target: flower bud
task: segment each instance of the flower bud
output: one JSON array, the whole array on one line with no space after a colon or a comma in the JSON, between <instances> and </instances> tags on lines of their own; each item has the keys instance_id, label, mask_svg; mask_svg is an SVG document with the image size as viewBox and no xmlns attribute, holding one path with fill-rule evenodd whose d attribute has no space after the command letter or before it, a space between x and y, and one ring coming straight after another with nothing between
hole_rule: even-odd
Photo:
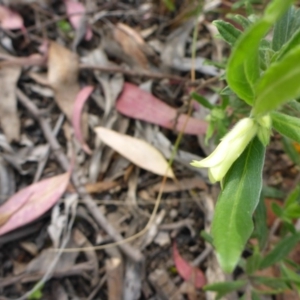
<instances>
[{"instance_id":1,"label":"flower bud","mask_svg":"<svg viewBox=\"0 0 300 300\"><path fill-rule=\"evenodd\" d=\"M257 133L258 129L258 124L251 118L244 118L238 122L230 132L222 139L220 143L210 156L200 161L192 161L191 166L209 168L208 172L209 178L212 183L219 181L221 181L237 158L241 155L249 143Z\"/></svg>"},{"instance_id":2,"label":"flower bud","mask_svg":"<svg viewBox=\"0 0 300 300\"><path fill-rule=\"evenodd\" d=\"M256 120L259 126L258 127L258 132L257 134L259 139L265 147L266 146L270 143L269 142L271 133L271 126L272 124L270 115L266 115L264 116L256 119Z\"/></svg>"}]
</instances>

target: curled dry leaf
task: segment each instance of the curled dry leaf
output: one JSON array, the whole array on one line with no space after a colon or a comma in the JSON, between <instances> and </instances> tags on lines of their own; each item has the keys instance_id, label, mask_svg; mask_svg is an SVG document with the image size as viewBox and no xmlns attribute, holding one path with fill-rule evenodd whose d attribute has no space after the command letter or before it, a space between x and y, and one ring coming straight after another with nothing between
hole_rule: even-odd
<instances>
[{"instance_id":1,"label":"curled dry leaf","mask_svg":"<svg viewBox=\"0 0 300 300\"><path fill-rule=\"evenodd\" d=\"M188 116L186 114L182 114L177 118L177 122L175 127L177 111L149 93L130 83L126 83L116 105L116 109L121 113L131 118L138 119L162 126L163 127L171 129L176 129L178 131L182 130ZM205 134L207 129L207 122L190 117L185 128L184 133L189 134L198 135Z\"/></svg>"},{"instance_id":2,"label":"curled dry leaf","mask_svg":"<svg viewBox=\"0 0 300 300\"><path fill-rule=\"evenodd\" d=\"M56 103L67 117L70 122L72 121L73 108L76 97L79 92L80 88L78 83L79 61L77 55L60 45L54 42L51 42L49 47L48 62L48 81L50 85L54 90Z\"/></svg>"},{"instance_id":3,"label":"curled dry leaf","mask_svg":"<svg viewBox=\"0 0 300 300\"><path fill-rule=\"evenodd\" d=\"M192 283L196 288L200 288L204 286L206 283L206 279L202 271L188 263L187 261L182 258L177 248L176 243L174 243L173 246L173 256L176 268L180 276L186 281L188 281Z\"/></svg>"},{"instance_id":4,"label":"curled dry leaf","mask_svg":"<svg viewBox=\"0 0 300 300\"><path fill-rule=\"evenodd\" d=\"M66 0L64 1L65 5L67 14L69 17L70 22L75 29L77 30L82 26L81 23L84 22L84 18L85 16L86 10L82 3L81 3L77 1L70 0ZM85 36L85 40L89 41L92 37L92 31L89 25L86 29Z\"/></svg>"},{"instance_id":5,"label":"curled dry leaf","mask_svg":"<svg viewBox=\"0 0 300 300\"><path fill-rule=\"evenodd\" d=\"M173 171L169 168L167 162L163 156L158 150L148 143L140 139L135 138L127 135L121 134L115 131L102 127L96 127L94 130L100 139L106 144L112 148L127 159L135 164L140 167L156 174L163 176L165 175L169 177L174 178Z\"/></svg>"},{"instance_id":6,"label":"curled dry leaf","mask_svg":"<svg viewBox=\"0 0 300 300\"><path fill-rule=\"evenodd\" d=\"M20 121L18 116L17 109L16 88L17 82L21 73L21 68L16 66L14 67L5 67L0 69L0 99L1 97L0 106L0 121L2 129L9 143L14 140L18 141L20 137Z\"/></svg>"},{"instance_id":7,"label":"curled dry leaf","mask_svg":"<svg viewBox=\"0 0 300 300\"><path fill-rule=\"evenodd\" d=\"M82 89L81 89L76 98L73 111L72 126L73 124L74 132L75 136L81 144L82 148L86 153L91 154L91 150L84 140L81 129L81 116L84 105L84 104L87 100L92 92L94 88L93 86L87 86Z\"/></svg>"},{"instance_id":8,"label":"curled dry leaf","mask_svg":"<svg viewBox=\"0 0 300 300\"><path fill-rule=\"evenodd\" d=\"M55 100L57 104L62 111L67 117L70 123L72 123L73 115L73 111L75 103L76 98L80 90L80 87L78 82L79 64L79 60L77 55L69 50L54 42L50 42L48 58L48 77L47 84L51 86L54 92ZM88 127L87 116L86 112L81 113L82 123L82 131L87 138L88 132Z\"/></svg>"},{"instance_id":9,"label":"curled dry leaf","mask_svg":"<svg viewBox=\"0 0 300 300\"><path fill-rule=\"evenodd\" d=\"M109 54L117 57L124 61L128 64L133 67L144 69L148 68L148 61L147 57L144 52L146 45L142 37L135 30L124 24L119 23L111 30L107 28L106 36L104 44L105 49Z\"/></svg>"},{"instance_id":10,"label":"curled dry leaf","mask_svg":"<svg viewBox=\"0 0 300 300\"><path fill-rule=\"evenodd\" d=\"M10 30L23 29L24 31L24 26L22 17L17 13L11 10L4 6L0 5L0 26L1 28Z\"/></svg>"},{"instance_id":11,"label":"curled dry leaf","mask_svg":"<svg viewBox=\"0 0 300 300\"><path fill-rule=\"evenodd\" d=\"M66 190L71 173L67 172L66 173L40 181L29 186L21 190L8 199L7 202L0 206L0 236L15 229L25 225L33 221L39 217L52 207L60 198Z\"/></svg>"}]
</instances>

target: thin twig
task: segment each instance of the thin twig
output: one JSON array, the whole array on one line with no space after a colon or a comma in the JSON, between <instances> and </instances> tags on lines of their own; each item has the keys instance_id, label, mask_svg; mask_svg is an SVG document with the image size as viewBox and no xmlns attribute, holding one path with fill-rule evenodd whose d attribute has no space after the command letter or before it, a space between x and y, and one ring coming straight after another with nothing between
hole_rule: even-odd
<instances>
[{"instance_id":1,"label":"thin twig","mask_svg":"<svg viewBox=\"0 0 300 300\"><path fill-rule=\"evenodd\" d=\"M29 98L19 89L17 89L17 96L20 101L39 123L44 135L51 147L54 155L55 155L57 160L60 164L62 168L66 171L70 170L70 164L67 157L63 151L60 145L55 137L52 132L51 128L49 124L45 119L41 117L41 114L39 110ZM123 238L111 225L99 209L96 204L87 192L84 186L81 185L76 172L72 172L72 180L75 187L83 202L86 206L89 212L94 218L100 227L101 226L114 241L119 242L123 240ZM133 260L137 262L142 261L143 257L142 253L137 249L126 243L118 245L123 252L123 253Z\"/></svg>"}]
</instances>

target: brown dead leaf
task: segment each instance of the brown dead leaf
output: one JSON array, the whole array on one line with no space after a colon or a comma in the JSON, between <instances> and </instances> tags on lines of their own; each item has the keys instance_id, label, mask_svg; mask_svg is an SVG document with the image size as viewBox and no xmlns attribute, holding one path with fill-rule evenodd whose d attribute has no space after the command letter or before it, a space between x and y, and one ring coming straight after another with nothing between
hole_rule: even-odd
<instances>
[{"instance_id":1,"label":"brown dead leaf","mask_svg":"<svg viewBox=\"0 0 300 300\"><path fill-rule=\"evenodd\" d=\"M119 45L126 56L126 60L130 63L141 67L145 69L148 68L148 60L142 48L145 47L145 43L143 39L140 34L133 29L126 25L119 22L114 28L112 34L114 39Z\"/></svg>"},{"instance_id":2,"label":"brown dead leaf","mask_svg":"<svg viewBox=\"0 0 300 300\"><path fill-rule=\"evenodd\" d=\"M20 137L20 122L17 111L16 86L18 80L21 73L21 68L16 66L14 67L4 67L0 69L0 95L1 99L0 104L0 121L2 129L8 141L9 142L13 141L18 141Z\"/></svg>"},{"instance_id":3,"label":"brown dead leaf","mask_svg":"<svg viewBox=\"0 0 300 300\"><path fill-rule=\"evenodd\" d=\"M114 181L105 181L103 182L89 183L85 186L87 190L88 193L99 193L110 190L111 189L119 185L119 183Z\"/></svg>"},{"instance_id":4,"label":"brown dead leaf","mask_svg":"<svg viewBox=\"0 0 300 300\"><path fill-rule=\"evenodd\" d=\"M67 117L70 122L72 121L73 106L77 95L80 89L78 82L79 62L77 55L73 53L69 50L58 44L54 42L50 43L48 58L48 80L50 85L53 89L55 94L55 101L59 107Z\"/></svg>"}]
</instances>

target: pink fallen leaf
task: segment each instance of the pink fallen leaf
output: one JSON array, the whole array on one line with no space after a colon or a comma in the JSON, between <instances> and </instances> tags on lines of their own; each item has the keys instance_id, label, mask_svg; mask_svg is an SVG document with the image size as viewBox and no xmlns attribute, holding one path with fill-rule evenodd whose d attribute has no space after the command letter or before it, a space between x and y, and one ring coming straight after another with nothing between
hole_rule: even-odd
<instances>
[{"instance_id":1,"label":"pink fallen leaf","mask_svg":"<svg viewBox=\"0 0 300 300\"><path fill-rule=\"evenodd\" d=\"M181 131L186 121L187 115L182 114L176 119L177 111L149 93L142 90L137 86L126 82L116 105L116 109L121 113L131 118L138 119L162 126L163 127L171 129L175 128L175 123L177 119L176 130ZM206 133L207 125L205 121L190 117L185 128L184 133L188 134L199 135Z\"/></svg>"},{"instance_id":2,"label":"pink fallen leaf","mask_svg":"<svg viewBox=\"0 0 300 300\"><path fill-rule=\"evenodd\" d=\"M21 190L8 199L0 208L0 224L3 224L0 228L0 236L15 229L25 225L33 221L38 218L51 208L61 197L65 191L69 182L70 172L66 172L66 173L37 182Z\"/></svg>"},{"instance_id":3,"label":"pink fallen leaf","mask_svg":"<svg viewBox=\"0 0 300 300\"><path fill-rule=\"evenodd\" d=\"M185 260L182 257L179 252L177 248L177 247L175 242L173 245L173 256L176 268L179 274L184 280L189 282L193 284L196 288L199 288L203 287L206 283L206 279L202 271L199 269L193 266Z\"/></svg>"},{"instance_id":4,"label":"pink fallen leaf","mask_svg":"<svg viewBox=\"0 0 300 300\"><path fill-rule=\"evenodd\" d=\"M17 13L11 10L4 6L0 5L0 27L4 29L11 30L21 29L24 30L24 25L22 17Z\"/></svg>"},{"instance_id":5,"label":"pink fallen leaf","mask_svg":"<svg viewBox=\"0 0 300 300\"><path fill-rule=\"evenodd\" d=\"M168 177L174 178L173 171L168 167L168 163L160 152L150 144L143 140L127 135L122 134L112 130L102 127L96 127L94 129L99 138L106 144L116 151L124 157L136 165L151 172L162 176L166 175Z\"/></svg>"},{"instance_id":6,"label":"pink fallen leaf","mask_svg":"<svg viewBox=\"0 0 300 300\"><path fill-rule=\"evenodd\" d=\"M83 108L85 103L89 97L92 92L94 88L93 86L87 86L82 89L79 92L76 97L73 109L72 126L73 124L74 132L75 136L80 143L82 147L82 148L86 153L91 154L91 150L87 144L85 142L82 134L81 125L81 117Z\"/></svg>"},{"instance_id":7,"label":"pink fallen leaf","mask_svg":"<svg viewBox=\"0 0 300 300\"><path fill-rule=\"evenodd\" d=\"M64 1L65 5L67 14L69 17L70 22L75 29L77 29L81 26L82 18L84 17L86 10L83 4L79 2L72 0L66 0ZM92 37L92 31L89 25L86 30L85 36L85 40L89 41Z\"/></svg>"}]
</instances>

